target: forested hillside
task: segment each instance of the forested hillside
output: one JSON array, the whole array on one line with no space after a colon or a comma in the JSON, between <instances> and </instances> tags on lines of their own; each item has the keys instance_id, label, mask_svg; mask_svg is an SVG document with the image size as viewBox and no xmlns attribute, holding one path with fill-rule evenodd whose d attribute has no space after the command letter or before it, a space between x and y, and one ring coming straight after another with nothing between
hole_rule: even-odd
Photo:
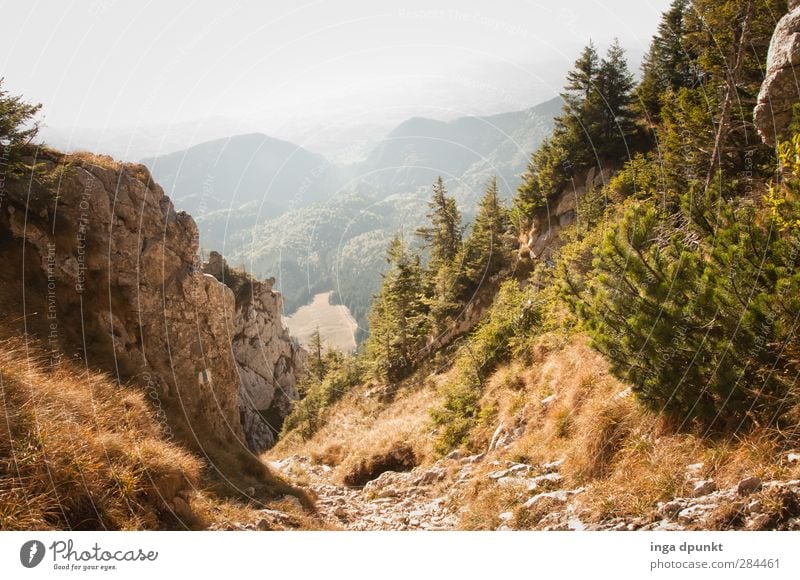
<instances>
[{"instance_id":1,"label":"forested hillside","mask_svg":"<svg viewBox=\"0 0 800 580\"><path fill-rule=\"evenodd\" d=\"M636 528L664 518L664 530L693 501L684 499L670 512L659 509L675 497L701 497L701 505L674 525L737 527L784 525L795 509L755 520L721 488L747 476L773 477L787 474L782 452L797 445L799 351L798 347L800 140L792 126L771 126L780 137L777 153L762 142L753 121L774 28L786 8L783 2L675 0L663 18L636 83L622 47L615 43L602 52L589 42L565 79L562 110L551 136L533 153L524 180L508 208L503 203L490 179L470 229L463 230L458 205L440 180L433 187L427 227L395 236L386 253L388 269L370 314L371 333L358 356L346 359L331 353L317 361L319 372L306 378L303 398L287 421L281 446L308 448L341 468L341 477L367 469L372 479L383 470L374 466L400 448L420 462L473 454L474 459L536 472L537 462L558 461L552 495L535 499L513 487L493 491L477 483L458 500L500 502L509 515L476 515L469 526L558 527L565 506L603 528L615 513L638 517ZM314 433L361 416L356 394L366 391L383 397L367 423L377 432L396 404L409 406L425 389L435 389L426 420L415 409L407 442L384 435L350 449L325 450L324 437ZM668 482L644 457L653 455L698 465L670 467L678 473ZM585 365L565 360L587 344L597 353ZM579 381L564 372L572 364ZM735 468L746 448L753 452Z\"/></svg>"}]
</instances>

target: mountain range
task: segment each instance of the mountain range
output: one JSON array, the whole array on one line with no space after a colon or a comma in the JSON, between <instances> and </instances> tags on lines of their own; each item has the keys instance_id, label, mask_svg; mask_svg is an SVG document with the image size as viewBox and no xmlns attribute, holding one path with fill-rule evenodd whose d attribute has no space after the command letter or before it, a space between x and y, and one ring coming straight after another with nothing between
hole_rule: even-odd
<instances>
[{"instance_id":1,"label":"mountain range","mask_svg":"<svg viewBox=\"0 0 800 580\"><path fill-rule=\"evenodd\" d=\"M509 199L519 184L531 153L552 130L553 118L562 110L560 96L524 110L481 117L462 117L448 122L415 116L388 133L359 164L333 165L325 157L288 142L255 133L210 141L166 155L142 160L178 208L191 212L199 225L203 248L222 250L232 262L261 277L276 276L287 316L319 292L334 291L334 300L351 308L363 335L372 295L379 287L387 242L399 230L410 236L424 222L431 185L440 174L450 192L457 200L466 221L470 220L488 179L495 174L503 197Z\"/></svg>"}]
</instances>

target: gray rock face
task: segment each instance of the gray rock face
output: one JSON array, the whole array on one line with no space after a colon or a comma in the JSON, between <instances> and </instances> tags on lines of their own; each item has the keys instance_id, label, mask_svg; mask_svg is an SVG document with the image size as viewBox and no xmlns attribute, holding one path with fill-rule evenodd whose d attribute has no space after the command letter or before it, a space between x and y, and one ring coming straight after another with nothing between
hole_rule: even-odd
<instances>
[{"instance_id":1,"label":"gray rock face","mask_svg":"<svg viewBox=\"0 0 800 580\"><path fill-rule=\"evenodd\" d=\"M0 207L0 253L11 276L0 280L0 293L4 296L10 321L24 317L27 322L26 330L66 356L76 356L90 368L100 368L118 379L121 386L135 382L145 389L168 429L192 447L243 445L244 435L239 417L239 375L231 350L225 313L234 311L234 292L198 269L199 236L195 221L186 213L178 212L143 166L117 163L110 158L85 155L65 156L49 151L39 151L37 160L43 171L32 180L8 181Z\"/></svg>"},{"instance_id":2,"label":"gray rock face","mask_svg":"<svg viewBox=\"0 0 800 580\"><path fill-rule=\"evenodd\" d=\"M754 112L754 122L759 133L766 144L774 146L776 142L786 137L786 132L791 121L793 105L800 101L800 71L797 67L800 63L800 1L794 0L789 2L790 12L779 21L773 34L767 60L767 73L758 97L758 102Z\"/></svg>"},{"instance_id":3,"label":"gray rock face","mask_svg":"<svg viewBox=\"0 0 800 580\"><path fill-rule=\"evenodd\" d=\"M537 260L549 260L554 252L561 244L559 236L561 230L575 222L577 218L577 208L581 200L589 191L602 188L611 178L614 168L605 166L602 170L592 166L569 183L563 185L559 191L554 192L547 207L534 218L526 244L523 244L523 253Z\"/></svg>"},{"instance_id":4,"label":"gray rock face","mask_svg":"<svg viewBox=\"0 0 800 580\"><path fill-rule=\"evenodd\" d=\"M253 279L243 273L230 270L220 254L212 252L208 262L203 265L204 272L212 275L231 289L235 297L235 308L227 313L231 325L230 340L240 379L239 410L248 447L257 452L265 450L274 443L275 437L298 395L296 388L299 373L304 365L304 352L290 336L282 321L282 306L280 294L272 290L274 279L262 281Z\"/></svg>"},{"instance_id":5,"label":"gray rock face","mask_svg":"<svg viewBox=\"0 0 800 580\"><path fill-rule=\"evenodd\" d=\"M145 167L87 155L67 156L40 150L37 161L44 169L38 178L7 182L0 192L0 256L9 274L0 279L0 296L4 299L9 321L25 321L22 330L47 341L54 351L77 355L90 367L103 369L119 379L120 384L137 383L147 391L167 427L192 447L246 446L258 452L269 446L296 397L297 374L302 366L303 354L282 325L281 295L271 290L274 280L260 281L230 270L217 252L201 268L198 228L190 215L177 211Z\"/></svg>"}]
</instances>

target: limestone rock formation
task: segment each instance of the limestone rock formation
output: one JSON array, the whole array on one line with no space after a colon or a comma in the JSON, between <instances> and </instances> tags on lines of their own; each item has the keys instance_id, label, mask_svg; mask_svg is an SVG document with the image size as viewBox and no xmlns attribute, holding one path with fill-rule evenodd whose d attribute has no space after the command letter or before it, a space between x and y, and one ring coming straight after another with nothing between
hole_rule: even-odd
<instances>
[{"instance_id":1,"label":"limestone rock formation","mask_svg":"<svg viewBox=\"0 0 800 580\"><path fill-rule=\"evenodd\" d=\"M800 0L790 0L789 5L790 12L779 21L773 34L768 55L766 76L758 96L758 102L754 112L754 122L758 131L765 143L775 146L777 141L787 136L786 131L792 119L792 107L800 101L800 26Z\"/></svg>"},{"instance_id":2,"label":"limestone rock formation","mask_svg":"<svg viewBox=\"0 0 800 580\"><path fill-rule=\"evenodd\" d=\"M280 298L271 291L271 284L253 281L235 290L200 269L198 228L190 215L177 211L145 167L87 154L64 155L48 150L31 150L27 162L39 164L33 178L9 179L0 190L0 254L6 273L0 280L0 298L5 304L3 331L37 336L51 347L50 361L56 365L60 356L74 357L89 368L105 370L113 375L121 386L136 382L146 390L170 431L193 448L222 449L250 444L260 448L269 440L246 415L244 430L240 413L243 399L257 409L286 410L293 395L297 355L280 323Z\"/></svg>"},{"instance_id":3,"label":"limestone rock formation","mask_svg":"<svg viewBox=\"0 0 800 580\"><path fill-rule=\"evenodd\" d=\"M282 299L280 294L272 290L274 279L259 281L243 273L230 269L221 255L212 251L209 258L203 267L204 272L212 275L231 289L235 296L235 309L230 317L232 350L238 369L241 385L239 400L239 410L248 446L255 451L262 451L272 445L284 419L290 411L292 403L298 396L296 389L298 374L304 363L304 352L291 337L282 322Z\"/></svg>"},{"instance_id":4,"label":"limestone rock formation","mask_svg":"<svg viewBox=\"0 0 800 580\"><path fill-rule=\"evenodd\" d=\"M578 203L589 190L601 188L607 183L613 174L614 168L605 166L602 170L595 167L591 167L566 184L557 192L552 195L548 207L541 211L535 216L526 240L521 245L521 253L536 260L548 260L560 243L559 234L562 229L574 223L576 219Z\"/></svg>"}]
</instances>

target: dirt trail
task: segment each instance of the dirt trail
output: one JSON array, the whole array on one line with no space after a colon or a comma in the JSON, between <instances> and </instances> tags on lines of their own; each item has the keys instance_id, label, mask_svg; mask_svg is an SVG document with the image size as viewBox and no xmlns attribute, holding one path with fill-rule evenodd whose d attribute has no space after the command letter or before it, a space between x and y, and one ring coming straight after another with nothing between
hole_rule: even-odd
<instances>
[{"instance_id":1,"label":"dirt trail","mask_svg":"<svg viewBox=\"0 0 800 580\"><path fill-rule=\"evenodd\" d=\"M452 481L453 472L459 472L459 462L451 459L441 460L434 465L405 472L387 471L361 488L345 486L333 480L333 469L325 465L315 465L306 457L294 455L272 463L273 467L285 473L302 474L308 478L308 486L317 496L316 502L320 518L333 527L349 530L456 530L459 522L457 495L467 483L471 466L460 468L463 473L460 481Z\"/></svg>"},{"instance_id":2,"label":"dirt trail","mask_svg":"<svg viewBox=\"0 0 800 580\"><path fill-rule=\"evenodd\" d=\"M593 523L582 502L586 489L565 487L560 470L562 460L536 465L493 460L482 455L462 456L457 451L429 466L419 467L407 472L386 471L361 488L344 486L334 480L334 471L330 466L313 464L307 457L296 455L271 463L273 467L287 474L302 477L317 496L318 517L333 529L358 530L461 530L465 500L476 484L504 490L504 495L510 499L507 510L493 516L493 529L585 530L800 529L800 480L762 482L756 477L745 478L737 485L718 489L712 480L702 480L696 473L703 466L699 464L687 466L687 477L693 484L692 496L659 503L650 514L632 518L613 517ZM783 507L773 514L767 507L777 502Z\"/></svg>"}]
</instances>

